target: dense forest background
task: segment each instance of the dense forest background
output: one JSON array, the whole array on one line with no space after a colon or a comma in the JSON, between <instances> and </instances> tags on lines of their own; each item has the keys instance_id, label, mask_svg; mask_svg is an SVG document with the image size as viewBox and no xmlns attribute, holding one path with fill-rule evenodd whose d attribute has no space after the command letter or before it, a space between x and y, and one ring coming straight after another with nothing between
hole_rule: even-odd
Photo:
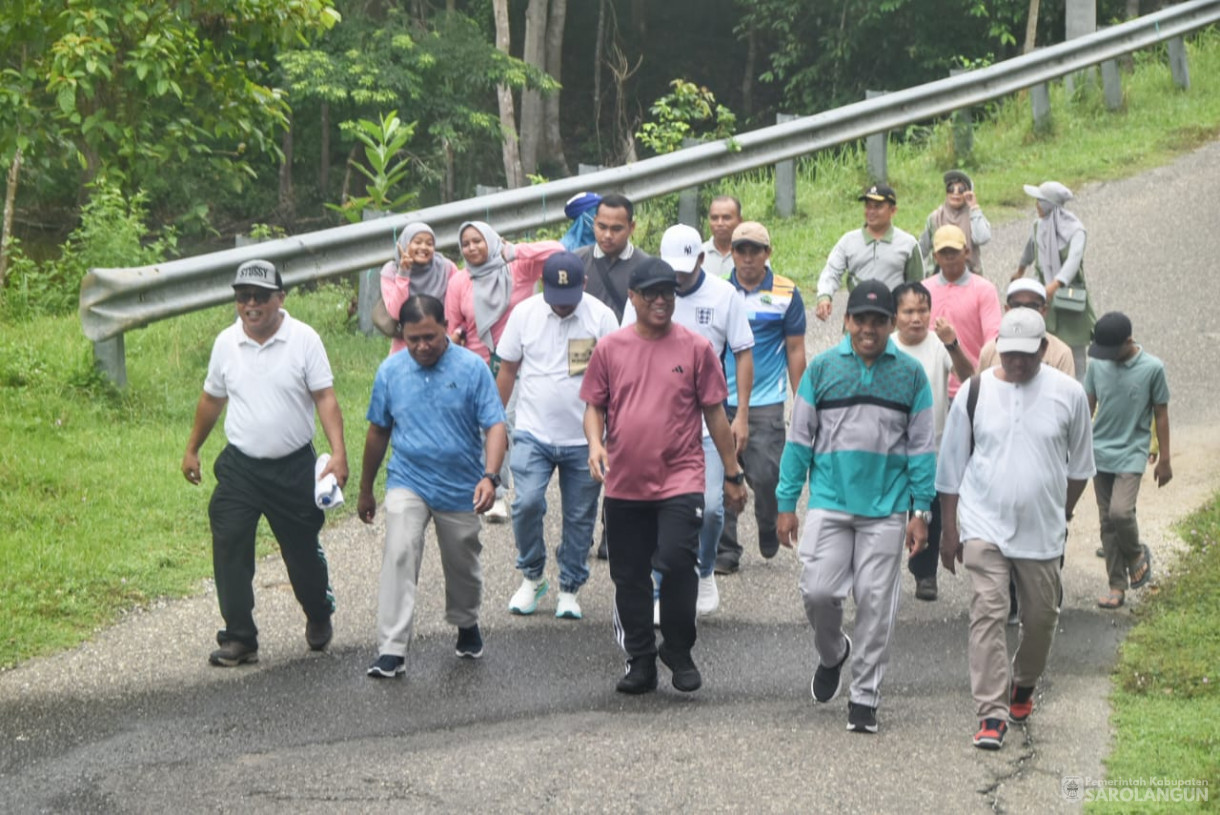
<instances>
[{"instance_id":1,"label":"dense forest background","mask_svg":"<svg viewBox=\"0 0 1220 815\"><path fill-rule=\"evenodd\" d=\"M985 65L1064 38L1064 0L389 0L8 0L0 12L0 162L5 170L5 255L41 258L82 251L82 227L103 238L127 224L145 248L163 255L230 244L235 233L297 233L360 218L362 208L404 208L472 196L477 185L514 186L572 174L579 164L614 165L672 148L682 137L719 136L773 123L777 113L810 114L862 98L865 89L898 89L944 77L951 68ZM1150 0L1098 0L1097 19L1103 25L1153 10Z\"/></svg>"}]
</instances>

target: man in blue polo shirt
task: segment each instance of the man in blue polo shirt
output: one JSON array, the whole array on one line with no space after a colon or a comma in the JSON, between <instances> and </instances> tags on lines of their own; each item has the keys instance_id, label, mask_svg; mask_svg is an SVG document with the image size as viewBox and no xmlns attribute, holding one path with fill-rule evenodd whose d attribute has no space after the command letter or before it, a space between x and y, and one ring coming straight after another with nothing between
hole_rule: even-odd
<instances>
[{"instance_id":1,"label":"man in blue polo shirt","mask_svg":"<svg viewBox=\"0 0 1220 815\"><path fill-rule=\"evenodd\" d=\"M456 656L479 659L484 648L478 621L482 590L478 515L492 507L507 442L504 411L490 370L478 355L449 342L443 304L431 296L419 294L408 298L398 314L408 353L389 356L377 370L367 416L370 423L366 437L357 509L361 521L371 525L376 511L373 485L389 445L393 447L386 480L386 540L380 582L377 627L379 657L367 671L370 677L395 677L405 672L405 656L411 640L417 584L427 523L434 521L445 580L447 622L458 627Z\"/></svg>"},{"instance_id":2,"label":"man in blue polo shirt","mask_svg":"<svg viewBox=\"0 0 1220 815\"><path fill-rule=\"evenodd\" d=\"M729 278L746 305L747 318L754 337L752 386L747 397L749 443L739 455L748 482L754 493L754 508L758 529L759 550L764 558L774 557L779 547L776 526L777 511L775 494L785 433L784 406L790 384L794 392L805 369L805 307L794 281L774 273L769 264L772 248L769 233L761 223L751 221L739 224L732 234L734 269ZM743 552L737 533L737 513L727 508L715 563L715 572L724 576L737 572ZM726 410L731 422L736 418L740 395L748 392L738 386L735 358L726 355L725 366L729 390Z\"/></svg>"}]
</instances>

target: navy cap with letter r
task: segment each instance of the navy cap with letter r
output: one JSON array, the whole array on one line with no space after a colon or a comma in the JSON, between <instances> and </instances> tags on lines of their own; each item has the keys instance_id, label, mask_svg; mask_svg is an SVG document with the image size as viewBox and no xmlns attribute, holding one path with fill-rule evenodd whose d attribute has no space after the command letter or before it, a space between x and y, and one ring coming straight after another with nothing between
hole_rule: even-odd
<instances>
[{"instance_id":1,"label":"navy cap with letter r","mask_svg":"<svg viewBox=\"0 0 1220 815\"><path fill-rule=\"evenodd\" d=\"M542 278L543 286L543 298L546 303L553 306L573 306L579 304L583 296L586 276L585 266L580 257L570 252L558 252L548 257L544 262Z\"/></svg>"}]
</instances>

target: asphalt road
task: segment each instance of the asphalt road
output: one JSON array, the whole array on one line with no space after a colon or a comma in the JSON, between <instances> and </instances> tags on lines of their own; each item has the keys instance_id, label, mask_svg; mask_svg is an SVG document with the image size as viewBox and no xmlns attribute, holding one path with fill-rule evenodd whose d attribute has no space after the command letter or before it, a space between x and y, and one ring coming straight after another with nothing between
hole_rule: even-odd
<instances>
[{"instance_id":1,"label":"asphalt road","mask_svg":"<svg viewBox=\"0 0 1220 815\"><path fill-rule=\"evenodd\" d=\"M967 582L944 574L939 602L916 602L907 578L875 737L845 732L846 701L815 707L809 697L813 642L796 591L797 558L786 550L770 562L748 552L741 573L721 580L722 611L702 622L695 656L705 676L705 689L688 696L673 691L663 670L659 693L632 699L613 692L623 662L610 630L611 588L605 564L595 561L580 622L555 620L553 592L533 618L511 617L505 607L518 582L509 527L486 527L485 656L477 662L453 657L454 632L441 622L443 598L435 551L425 556L416 637L403 681L372 681L363 672L375 655L374 618L382 530L348 519L323 533L339 602L336 639L327 654L307 653L302 620L278 558L260 563L257 581L262 662L226 671L205 664L219 620L209 584L197 596L137 611L73 651L30 662L0 675L0 807L9 812L334 811L636 811L1041 812L1077 809L1059 793L1064 776L1101 777L1109 740L1109 672L1131 611L1101 612L1094 603L1105 584L1090 493L1085 494L1069 543L1064 614L1034 715L997 754L972 748L974 721L966 668ZM1220 247L1220 142L1133 179L1082 188L1074 208L1089 228L1087 272L1101 311L1120 308L1132 316L1138 340L1169 365L1176 481L1159 491L1146 479L1139 514L1161 574L1175 544L1168 526L1220 485L1220 417L1213 259ZM999 283L1014 267L1029 227L1027 221L1001 226L985 254L989 275ZM829 347L836 330L811 319L810 353Z\"/></svg>"}]
</instances>

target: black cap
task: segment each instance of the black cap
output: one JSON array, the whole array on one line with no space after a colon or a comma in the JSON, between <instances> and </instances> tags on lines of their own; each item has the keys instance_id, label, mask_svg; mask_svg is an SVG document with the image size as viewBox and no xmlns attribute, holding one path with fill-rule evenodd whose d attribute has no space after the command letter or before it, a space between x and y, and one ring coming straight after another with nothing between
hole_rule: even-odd
<instances>
[{"instance_id":1,"label":"black cap","mask_svg":"<svg viewBox=\"0 0 1220 815\"><path fill-rule=\"evenodd\" d=\"M558 252L548 257L544 263L542 276L543 286L543 298L546 303L553 306L571 306L579 304L583 296L586 275L584 263L580 257L570 252Z\"/></svg>"},{"instance_id":2,"label":"black cap","mask_svg":"<svg viewBox=\"0 0 1220 815\"><path fill-rule=\"evenodd\" d=\"M1116 360L1120 355L1127 340L1132 337L1132 323L1126 315L1120 312L1110 312L1098 319L1095 325L1093 333L1093 342L1088 350L1088 355L1093 358L1105 360Z\"/></svg>"},{"instance_id":3,"label":"black cap","mask_svg":"<svg viewBox=\"0 0 1220 815\"><path fill-rule=\"evenodd\" d=\"M629 288L638 292L648 288L661 285L668 285L676 288L678 283L675 271L669 264L658 258L648 258L632 271L629 280Z\"/></svg>"},{"instance_id":4,"label":"black cap","mask_svg":"<svg viewBox=\"0 0 1220 815\"><path fill-rule=\"evenodd\" d=\"M852 315L871 312L883 314L892 318L895 314L895 310L892 292L885 284L877 280L867 280L858 284L851 292L849 296L846 313Z\"/></svg>"},{"instance_id":5,"label":"black cap","mask_svg":"<svg viewBox=\"0 0 1220 815\"><path fill-rule=\"evenodd\" d=\"M859 201L871 200L878 201L885 201L896 205L896 194L890 186L883 184L873 184L858 197Z\"/></svg>"}]
</instances>

